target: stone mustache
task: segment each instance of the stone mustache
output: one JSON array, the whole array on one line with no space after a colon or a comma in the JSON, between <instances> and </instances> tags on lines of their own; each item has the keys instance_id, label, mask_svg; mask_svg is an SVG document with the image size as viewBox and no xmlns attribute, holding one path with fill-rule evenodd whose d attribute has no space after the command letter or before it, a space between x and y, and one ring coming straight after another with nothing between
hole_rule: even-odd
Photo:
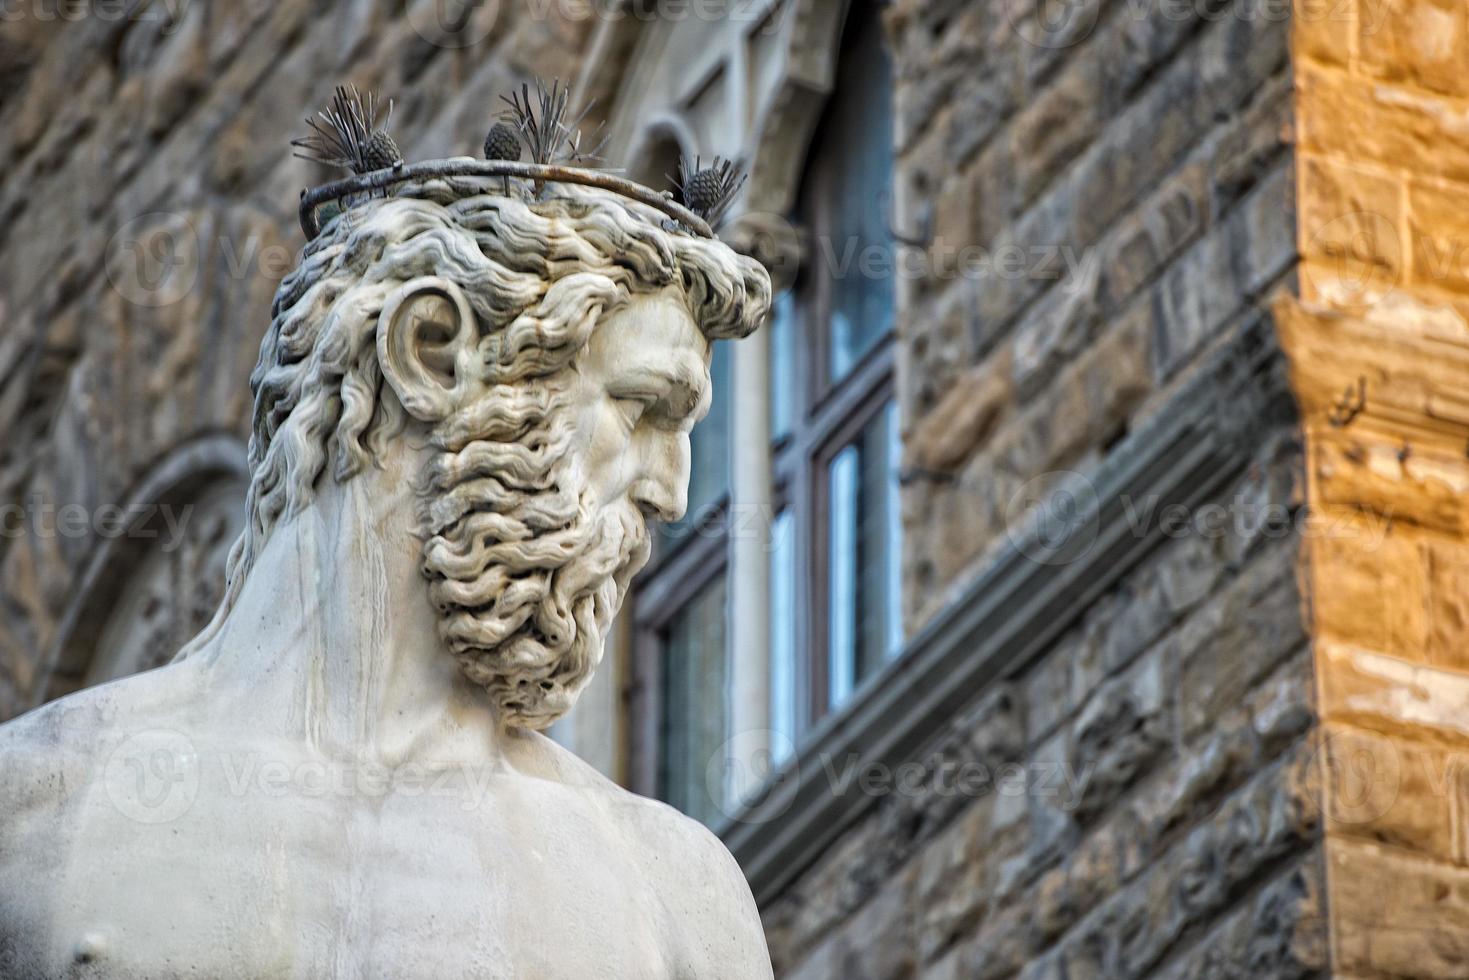
<instances>
[{"instance_id":1,"label":"stone mustache","mask_svg":"<svg viewBox=\"0 0 1469 980\"><path fill-rule=\"evenodd\" d=\"M556 188L539 199L499 193L502 181L433 178L358 204L328 222L278 291L251 385L254 395L246 530L232 552L225 599L213 622L166 667L67 696L0 728L0 977L770 977L760 919L739 869L715 836L667 807L625 792L538 733L570 708L600 659L604 635L648 549L647 518L676 519L686 506L690 429L709 407L711 343L750 334L768 313L771 286L763 267L717 241L685 232L658 212L610 192Z\"/></svg>"}]
</instances>

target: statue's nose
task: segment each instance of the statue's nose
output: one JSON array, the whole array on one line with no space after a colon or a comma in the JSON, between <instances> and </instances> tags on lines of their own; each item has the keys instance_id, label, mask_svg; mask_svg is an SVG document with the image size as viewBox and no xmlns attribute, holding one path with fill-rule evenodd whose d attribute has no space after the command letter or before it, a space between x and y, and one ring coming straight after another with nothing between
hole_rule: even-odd
<instances>
[{"instance_id":1,"label":"statue's nose","mask_svg":"<svg viewBox=\"0 0 1469 980\"><path fill-rule=\"evenodd\" d=\"M655 438L647 439L642 446L639 475L629 492L632 500L645 514L663 521L677 521L686 511L690 453L687 433L661 433Z\"/></svg>"},{"instance_id":2,"label":"statue's nose","mask_svg":"<svg viewBox=\"0 0 1469 980\"><path fill-rule=\"evenodd\" d=\"M634 484L630 491L630 496L635 504L646 516L667 522L676 521L682 517L686 508L686 481L681 482L675 486L664 480L645 478Z\"/></svg>"}]
</instances>

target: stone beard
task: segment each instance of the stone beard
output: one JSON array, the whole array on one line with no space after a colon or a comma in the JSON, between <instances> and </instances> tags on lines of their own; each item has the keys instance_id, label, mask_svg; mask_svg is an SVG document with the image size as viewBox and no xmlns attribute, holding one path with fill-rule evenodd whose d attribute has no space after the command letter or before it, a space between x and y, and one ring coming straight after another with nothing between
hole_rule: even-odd
<instances>
[{"instance_id":1,"label":"stone beard","mask_svg":"<svg viewBox=\"0 0 1469 980\"><path fill-rule=\"evenodd\" d=\"M572 423L571 408L558 392L547 397L545 406L489 422L477 406L464 414L476 416L439 427L433 438L442 451L432 462L428 480L423 568L431 580L430 595L441 616L441 637L458 658L467 677L487 688L502 716L526 727L541 729L568 711L600 660L605 632L619 608L630 580L648 559L649 541L643 514L626 501L599 507L568 460ZM535 448L516 453L522 443Z\"/></svg>"},{"instance_id":2,"label":"stone beard","mask_svg":"<svg viewBox=\"0 0 1469 980\"><path fill-rule=\"evenodd\" d=\"M466 190L467 181L440 179L401 189L390 201L340 215L307 246L300 266L281 284L251 383L254 404L247 528L231 555L226 599L213 624L179 656L186 657L218 629L273 528L305 509L330 461L340 482L372 465L385 440L402 431L408 414L430 423L434 453L422 482L423 569L440 622L440 637L470 679L486 688L504 725L543 730L569 709L601 658L603 639L633 576L648 559L647 510L666 520L680 515L682 503L654 508L597 497L577 448L578 359L599 322L641 294L674 290L708 340L740 338L754 330L769 309L770 285L763 267L722 244L669 229L661 216L633 202L603 194L579 194L536 203ZM380 317L415 316L427 322L428 346L450 351L456 324L472 323L474 358L457 373L477 375L478 397L459 396L404 406L382 373L393 352L381 348Z\"/></svg>"}]
</instances>

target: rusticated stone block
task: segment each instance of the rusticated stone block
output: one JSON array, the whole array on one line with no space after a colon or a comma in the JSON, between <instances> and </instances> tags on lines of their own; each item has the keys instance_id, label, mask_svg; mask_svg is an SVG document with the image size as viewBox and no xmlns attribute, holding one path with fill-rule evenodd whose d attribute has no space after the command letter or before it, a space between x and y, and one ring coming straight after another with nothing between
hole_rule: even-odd
<instances>
[{"instance_id":1,"label":"rusticated stone block","mask_svg":"<svg viewBox=\"0 0 1469 980\"><path fill-rule=\"evenodd\" d=\"M1464 67L1469 61L1469 9L1455 0L1361 0L1362 7L1357 26L1359 64L1364 71L1379 78L1453 95L1469 96L1469 81L1465 80Z\"/></svg>"},{"instance_id":2,"label":"rusticated stone block","mask_svg":"<svg viewBox=\"0 0 1469 980\"><path fill-rule=\"evenodd\" d=\"M1025 964L1024 921L1028 918L1029 910L1012 906L999 915L991 918L964 950L962 957L962 976L976 980L1000 980L1014 975Z\"/></svg>"},{"instance_id":3,"label":"rusticated stone block","mask_svg":"<svg viewBox=\"0 0 1469 980\"><path fill-rule=\"evenodd\" d=\"M1085 446L1104 444L1124 427L1132 411L1151 389L1150 352L1152 342L1139 321L1124 320L1087 350L1056 379L1036 405L1028 420L1038 436L1042 457L1020 472L1031 476L1072 461Z\"/></svg>"},{"instance_id":4,"label":"rusticated stone block","mask_svg":"<svg viewBox=\"0 0 1469 980\"><path fill-rule=\"evenodd\" d=\"M1032 97L1013 122L1013 157L1017 168L1014 178L1018 181L1020 203L1027 204L1067 164L1084 148L1097 132L1101 122L1102 103L1096 96L1101 83L1101 63L1089 50L1076 53L1061 73L1043 90Z\"/></svg>"},{"instance_id":5,"label":"rusticated stone block","mask_svg":"<svg viewBox=\"0 0 1469 980\"><path fill-rule=\"evenodd\" d=\"M1424 599L1425 571L1423 554L1417 541L1370 514L1361 515L1334 509L1314 515L1319 533L1311 542L1309 557L1313 614L1317 633L1364 648L1416 657L1426 644L1428 632L1427 611Z\"/></svg>"},{"instance_id":6,"label":"rusticated stone block","mask_svg":"<svg viewBox=\"0 0 1469 980\"><path fill-rule=\"evenodd\" d=\"M992 899L989 888L994 865L1008 854L1002 840L990 834L995 797L989 796L970 805L963 814L925 848L919 857L915 896L918 962L927 964L940 956L973 930L989 911Z\"/></svg>"},{"instance_id":7,"label":"rusticated stone block","mask_svg":"<svg viewBox=\"0 0 1469 980\"><path fill-rule=\"evenodd\" d=\"M144 123L154 137L160 136L173 126L197 99L207 79L208 67L208 41L205 31L207 12L203 6L187 5L181 9L178 21L169 25L169 33L151 53L149 60L146 105Z\"/></svg>"},{"instance_id":8,"label":"rusticated stone block","mask_svg":"<svg viewBox=\"0 0 1469 980\"><path fill-rule=\"evenodd\" d=\"M1313 469L1320 488L1318 498L1322 503L1365 509L1382 521L1406 522L1459 535L1469 528L1465 500L1469 490L1469 462L1462 453L1449 453L1435 444L1414 446L1406 436L1380 434L1365 428L1317 431L1313 439ZM1370 548L1372 541L1364 536L1357 540Z\"/></svg>"},{"instance_id":9,"label":"rusticated stone block","mask_svg":"<svg viewBox=\"0 0 1469 980\"><path fill-rule=\"evenodd\" d=\"M1429 662L1439 666L1469 672L1469 545L1462 540L1431 538L1424 543L1427 565L1427 588L1429 633L1426 653Z\"/></svg>"},{"instance_id":10,"label":"rusticated stone block","mask_svg":"<svg viewBox=\"0 0 1469 980\"><path fill-rule=\"evenodd\" d=\"M1469 857L1460 818L1469 802L1469 761L1463 751L1352 727L1328 725L1321 730L1318 762L1323 768L1327 832L1389 845L1446 862L1463 864Z\"/></svg>"},{"instance_id":11,"label":"rusticated stone block","mask_svg":"<svg viewBox=\"0 0 1469 980\"><path fill-rule=\"evenodd\" d=\"M1290 76L1281 72L1262 86L1260 93L1235 124L1224 131L1213 146L1209 164L1211 189L1210 214L1222 215L1270 173L1289 152L1293 136L1294 119Z\"/></svg>"},{"instance_id":12,"label":"rusticated stone block","mask_svg":"<svg viewBox=\"0 0 1469 980\"><path fill-rule=\"evenodd\" d=\"M1103 75L1100 102L1108 112L1127 106L1139 87L1201 27L1203 7L1196 5L1167 6L1149 3L1131 6L1119 17L1107 23L1103 36L1098 39Z\"/></svg>"},{"instance_id":13,"label":"rusticated stone block","mask_svg":"<svg viewBox=\"0 0 1469 980\"><path fill-rule=\"evenodd\" d=\"M1464 976L1465 963L1469 963L1469 871L1378 845L1332 836L1327 839L1326 851L1329 867L1332 959L1339 968L1376 975L1408 976L1425 980L1455 980Z\"/></svg>"},{"instance_id":14,"label":"rusticated stone block","mask_svg":"<svg viewBox=\"0 0 1469 980\"><path fill-rule=\"evenodd\" d=\"M1173 264L1154 288L1154 301L1158 310L1152 320L1160 332L1154 347L1157 375L1161 378L1171 376L1213 337L1220 333L1231 314L1239 307L1244 291L1238 279L1239 268L1233 261L1229 233L1240 226L1232 216L1228 224L1215 227L1208 235L1197 241Z\"/></svg>"},{"instance_id":15,"label":"rusticated stone block","mask_svg":"<svg viewBox=\"0 0 1469 980\"><path fill-rule=\"evenodd\" d=\"M1414 180L1408 185L1407 200L1408 233L1411 237L1412 279L1415 284L1461 292L1469 291L1469 222L1463 204L1469 194L1469 184L1433 184Z\"/></svg>"},{"instance_id":16,"label":"rusticated stone block","mask_svg":"<svg viewBox=\"0 0 1469 980\"><path fill-rule=\"evenodd\" d=\"M1297 76L1299 117L1298 126L1302 149L1350 160L1369 161L1388 166L1410 168L1414 173L1434 175L1462 181L1469 180L1469 124L1464 105L1433 94L1399 86L1354 82L1304 66Z\"/></svg>"},{"instance_id":17,"label":"rusticated stone block","mask_svg":"<svg viewBox=\"0 0 1469 980\"><path fill-rule=\"evenodd\" d=\"M1076 819L1085 823L1108 806L1161 756L1171 733L1169 710L1174 684L1166 673L1172 666L1162 657L1144 657L1133 669L1098 689L1073 723L1068 761L1072 773L1089 773L1084 794L1074 812Z\"/></svg>"},{"instance_id":18,"label":"rusticated stone block","mask_svg":"<svg viewBox=\"0 0 1469 980\"><path fill-rule=\"evenodd\" d=\"M1257 894L1158 974L1159 980L1296 980L1314 976L1326 965L1325 875L1319 859L1314 854L1298 865L1273 879Z\"/></svg>"},{"instance_id":19,"label":"rusticated stone block","mask_svg":"<svg viewBox=\"0 0 1469 980\"><path fill-rule=\"evenodd\" d=\"M1106 247L1101 261L1103 281L1102 291L1103 301L1108 307L1117 307L1148 281L1182 248L1201 232L1209 220L1206 169L1202 163L1193 163L1184 167L1157 191L1138 212L1123 221Z\"/></svg>"},{"instance_id":20,"label":"rusticated stone block","mask_svg":"<svg viewBox=\"0 0 1469 980\"><path fill-rule=\"evenodd\" d=\"M1304 257L1321 263L1339 276L1355 274L1393 282L1404 272L1404 196L1399 182L1377 169L1367 169L1309 157L1302 160L1300 240Z\"/></svg>"},{"instance_id":21,"label":"rusticated stone block","mask_svg":"<svg viewBox=\"0 0 1469 980\"><path fill-rule=\"evenodd\" d=\"M950 471L961 465L989 434L1012 400L1010 373L1010 350L1008 346L959 377L933 408L919 420L905 446L908 465L936 471Z\"/></svg>"},{"instance_id":22,"label":"rusticated stone block","mask_svg":"<svg viewBox=\"0 0 1469 980\"><path fill-rule=\"evenodd\" d=\"M1358 0L1294 0L1292 40L1295 57L1299 62L1308 60L1330 65L1345 67L1352 56L1353 38L1356 31Z\"/></svg>"},{"instance_id":23,"label":"rusticated stone block","mask_svg":"<svg viewBox=\"0 0 1469 980\"><path fill-rule=\"evenodd\" d=\"M1295 574L1296 542L1288 540L1260 556L1222 593L1183 624L1168 642L1175 645L1182 660L1179 696L1179 714L1182 733L1189 738L1213 723L1227 708L1237 703L1255 682L1269 674L1289 652L1300 647L1306 640L1300 595Z\"/></svg>"},{"instance_id":24,"label":"rusticated stone block","mask_svg":"<svg viewBox=\"0 0 1469 980\"><path fill-rule=\"evenodd\" d=\"M1015 394L1022 401L1031 401L1067 362L1076 357L1097 331L1099 264L1094 255L1084 255L1076 268L1067 271L1030 311L1015 330L1013 369ZM1064 270L1057 269L1059 278Z\"/></svg>"},{"instance_id":25,"label":"rusticated stone block","mask_svg":"<svg viewBox=\"0 0 1469 980\"><path fill-rule=\"evenodd\" d=\"M1060 950L1069 977L1139 978L1155 967L1193 922L1206 920L1223 908L1242 884L1280 858L1302 847L1314 833L1292 780L1294 768L1284 759L1260 773L1244 790L1229 799L1209 821L1197 827L1151 865L1138 882L1114 894L1068 935Z\"/></svg>"},{"instance_id":26,"label":"rusticated stone block","mask_svg":"<svg viewBox=\"0 0 1469 980\"><path fill-rule=\"evenodd\" d=\"M1321 716L1328 720L1340 720L1386 733L1421 737L1423 729L1452 744L1469 744L1469 677L1459 672L1423 665L1358 647L1322 639L1316 642L1317 674L1321 692Z\"/></svg>"}]
</instances>

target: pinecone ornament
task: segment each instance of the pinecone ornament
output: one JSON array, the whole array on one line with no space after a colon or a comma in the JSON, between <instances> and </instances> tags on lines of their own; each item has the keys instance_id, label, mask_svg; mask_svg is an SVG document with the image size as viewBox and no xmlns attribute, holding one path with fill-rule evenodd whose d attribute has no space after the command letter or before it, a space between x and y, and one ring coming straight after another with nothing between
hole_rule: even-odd
<instances>
[{"instance_id":1,"label":"pinecone ornament","mask_svg":"<svg viewBox=\"0 0 1469 980\"><path fill-rule=\"evenodd\" d=\"M720 175L713 166L698 171L689 179L683 188L684 205L704 217L719 204L723 190L723 183Z\"/></svg>"},{"instance_id":2,"label":"pinecone ornament","mask_svg":"<svg viewBox=\"0 0 1469 980\"><path fill-rule=\"evenodd\" d=\"M359 173L367 173L392 167L402 162L402 155L395 141L384 129L376 129L362 148Z\"/></svg>"},{"instance_id":3,"label":"pinecone ornament","mask_svg":"<svg viewBox=\"0 0 1469 980\"><path fill-rule=\"evenodd\" d=\"M392 111L392 101L388 103L386 114L382 113L376 94L372 92L361 93L353 86L338 86L330 108L318 113L317 118L305 120L312 134L290 142L301 151L296 156L363 174L392 167L402 163L402 155L396 143L386 130Z\"/></svg>"},{"instance_id":4,"label":"pinecone ornament","mask_svg":"<svg viewBox=\"0 0 1469 980\"><path fill-rule=\"evenodd\" d=\"M497 122L490 130L485 140L483 149L485 158L491 160L517 161L521 158L522 148L519 134L515 128L503 122Z\"/></svg>"},{"instance_id":5,"label":"pinecone ornament","mask_svg":"<svg viewBox=\"0 0 1469 980\"><path fill-rule=\"evenodd\" d=\"M717 227L745 180L745 175L737 163L716 156L708 168L701 167L699 158L695 157L692 166L686 157L680 161L679 179L676 183L682 203L713 226Z\"/></svg>"}]
</instances>

